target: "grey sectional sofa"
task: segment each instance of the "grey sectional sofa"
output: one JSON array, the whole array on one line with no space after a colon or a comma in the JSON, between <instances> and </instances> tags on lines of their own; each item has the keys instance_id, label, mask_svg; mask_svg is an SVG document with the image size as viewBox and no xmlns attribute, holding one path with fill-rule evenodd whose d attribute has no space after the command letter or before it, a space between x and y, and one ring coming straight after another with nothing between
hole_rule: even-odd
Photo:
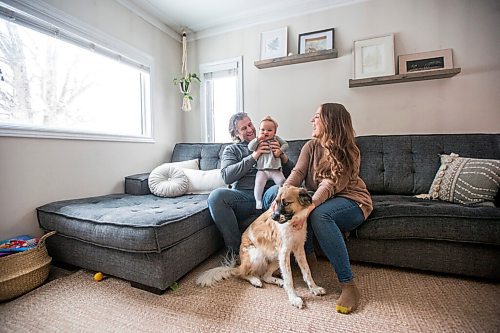
<instances>
[{"instance_id":1,"label":"grey sectional sofa","mask_svg":"<svg viewBox=\"0 0 500 333\"><path fill-rule=\"evenodd\" d=\"M497 194L496 206L466 206L442 201L419 199L414 195L427 193L440 164L439 154L454 152L464 157L500 159L500 134L442 134L436 135L397 135L356 137L362 154L361 176L366 182L374 200L374 210L369 219L350 235L347 242L351 259L357 261L500 280L500 211ZM160 198L149 193L146 173L125 177L125 193L55 202L37 208L39 226L46 231L56 230L58 234L46 240L50 255L57 261L109 274L128 280L134 286L161 294L175 281L223 247L222 239L210 216L207 206L207 195L186 195L175 198ZM194 143L179 143L173 148L172 161L199 159L202 171L220 167L220 157L226 144ZM289 156L295 162L306 140L290 140ZM240 222L242 231L251 222L250 218Z\"/></svg>"}]
</instances>

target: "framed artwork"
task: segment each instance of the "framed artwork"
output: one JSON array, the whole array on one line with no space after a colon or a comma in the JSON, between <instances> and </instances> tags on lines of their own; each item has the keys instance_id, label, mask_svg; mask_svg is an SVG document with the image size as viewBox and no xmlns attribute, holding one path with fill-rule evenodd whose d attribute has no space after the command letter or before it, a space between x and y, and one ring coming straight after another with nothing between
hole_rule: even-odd
<instances>
[{"instance_id":1,"label":"framed artwork","mask_svg":"<svg viewBox=\"0 0 500 333\"><path fill-rule=\"evenodd\" d=\"M287 27L261 33L261 60L268 59L277 58L287 56Z\"/></svg>"},{"instance_id":2,"label":"framed artwork","mask_svg":"<svg viewBox=\"0 0 500 333\"><path fill-rule=\"evenodd\" d=\"M334 48L334 28L328 29L317 31L299 34L298 41L298 48L299 54L302 54L332 49Z\"/></svg>"},{"instance_id":3,"label":"framed artwork","mask_svg":"<svg viewBox=\"0 0 500 333\"><path fill-rule=\"evenodd\" d=\"M393 34L361 40L354 41L354 79L358 79L381 76L395 75L394 35Z\"/></svg>"},{"instance_id":4,"label":"framed artwork","mask_svg":"<svg viewBox=\"0 0 500 333\"><path fill-rule=\"evenodd\" d=\"M432 71L442 69L453 69L452 49L444 49L441 50L426 52L403 55L399 56L399 74L405 74L415 72L428 71Z\"/></svg>"}]
</instances>

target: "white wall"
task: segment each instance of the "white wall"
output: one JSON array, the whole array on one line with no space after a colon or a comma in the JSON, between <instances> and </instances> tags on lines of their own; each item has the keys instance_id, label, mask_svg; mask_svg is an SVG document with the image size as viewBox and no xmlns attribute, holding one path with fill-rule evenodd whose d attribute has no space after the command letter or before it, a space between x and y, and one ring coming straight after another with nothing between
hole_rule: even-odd
<instances>
[{"instance_id":1,"label":"white wall","mask_svg":"<svg viewBox=\"0 0 500 333\"><path fill-rule=\"evenodd\" d=\"M436 133L500 132L500 2L492 0L373 0L322 12L257 26L198 41L190 52L197 62L202 63L243 55L244 63L244 108L256 121L269 113L280 122L279 134L286 139L305 138L311 136L308 122L318 105L324 102L339 102L345 105L352 115L357 135L380 134ZM353 40L395 32L395 50L397 55L452 48L455 67L461 67L463 71L454 78L354 88L348 88L348 80L353 77L353 61L352 52ZM339 52L339 58L259 70L254 65L254 61L259 59L260 32L288 26L288 38L289 52L297 53L298 34L335 27L335 47ZM188 123L191 127L198 128L199 114L192 112ZM199 132L186 131L187 140L200 141Z\"/></svg>"},{"instance_id":2,"label":"white wall","mask_svg":"<svg viewBox=\"0 0 500 333\"><path fill-rule=\"evenodd\" d=\"M80 0L76 1L58 0L45 0L51 5L115 38L122 40L132 46L152 56L154 60L152 79L152 109L154 116L154 129L155 143L138 143L45 139L0 137L0 239L26 234L36 235L40 234L34 208L52 201L113 193L123 193L125 176L149 171L160 163L169 159L174 143L182 140L183 114L180 110L181 96L172 82L172 78L179 75L181 64L181 47L180 43L134 14L113 0Z\"/></svg>"}]
</instances>

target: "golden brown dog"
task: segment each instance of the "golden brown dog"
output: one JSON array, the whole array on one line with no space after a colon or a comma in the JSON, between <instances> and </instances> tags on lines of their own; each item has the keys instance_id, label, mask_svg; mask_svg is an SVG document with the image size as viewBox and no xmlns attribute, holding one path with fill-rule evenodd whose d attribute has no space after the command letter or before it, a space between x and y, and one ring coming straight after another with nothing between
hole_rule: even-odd
<instances>
[{"instance_id":1,"label":"golden brown dog","mask_svg":"<svg viewBox=\"0 0 500 333\"><path fill-rule=\"evenodd\" d=\"M311 274L304 250L307 228L307 220L301 228L297 228L297 222L303 221L308 208L313 201L305 189L292 186L282 186L279 191L272 207L254 221L243 234L240 249L240 256L241 264L236 268L234 263L211 269L201 274L196 281L200 286L210 286L219 281L233 276L237 276L248 281L255 287L262 287L262 280L267 283L283 286L292 305L301 309L304 301L296 294L293 284L290 262L290 254L293 252L302 274L304 280L307 284L311 293L315 295L325 295L325 290L315 284ZM279 267L283 280L272 275Z\"/></svg>"}]
</instances>

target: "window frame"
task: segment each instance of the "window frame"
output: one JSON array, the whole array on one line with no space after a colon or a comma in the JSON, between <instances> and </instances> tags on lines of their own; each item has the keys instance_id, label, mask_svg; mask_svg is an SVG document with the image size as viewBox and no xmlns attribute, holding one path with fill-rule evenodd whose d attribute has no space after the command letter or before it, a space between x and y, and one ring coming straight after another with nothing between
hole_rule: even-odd
<instances>
[{"instance_id":1,"label":"window frame","mask_svg":"<svg viewBox=\"0 0 500 333\"><path fill-rule=\"evenodd\" d=\"M151 103L151 84L154 62L151 56L131 46L126 43L108 35L91 26L40 0L31 0L27 3L21 0L0 0L1 14L4 18L7 11L12 11L25 18L32 16L34 25L20 24L34 30L44 33L49 29L54 29L61 39L83 48L87 48L106 56L117 59L126 64L136 68L149 74L148 80L141 76L140 88L144 90L141 101L141 121L142 135L128 135L86 131L82 130L60 129L45 128L41 126L14 124L0 124L0 136L67 139L84 140L115 141L142 142L155 142L153 131L154 127ZM41 21L40 28L36 28L37 21Z\"/></svg>"},{"instance_id":2,"label":"window frame","mask_svg":"<svg viewBox=\"0 0 500 333\"><path fill-rule=\"evenodd\" d=\"M214 128L210 128L209 123L211 122L211 118L207 108L207 97L206 93L207 88L206 83L204 78L206 73L210 73L220 71L232 69L237 69L237 92L238 90L237 102L238 110L235 112L243 112L244 108L243 83L243 56L237 56L239 57L230 58L213 62L201 64L199 65L199 69L201 81L200 88L200 106L202 115L201 136L204 142L213 142L213 133L211 132Z\"/></svg>"}]
</instances>

